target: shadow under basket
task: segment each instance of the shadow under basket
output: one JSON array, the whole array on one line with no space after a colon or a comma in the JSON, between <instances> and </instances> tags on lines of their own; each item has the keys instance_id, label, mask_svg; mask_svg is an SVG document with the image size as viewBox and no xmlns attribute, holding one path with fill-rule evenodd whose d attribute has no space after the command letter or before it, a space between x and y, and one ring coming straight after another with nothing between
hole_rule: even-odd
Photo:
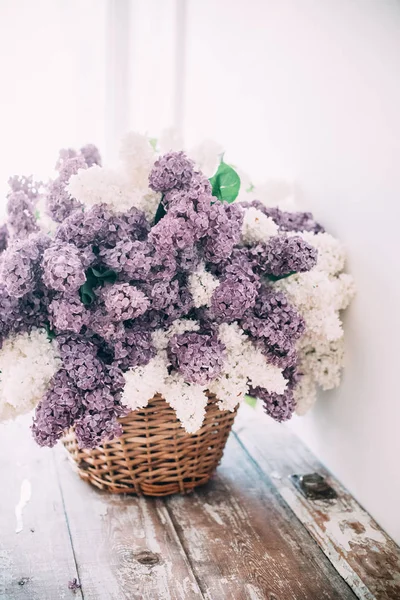
<instances>
[{"instance_id":1,"label":"shadow under basket","mask_svg":"<svg viewBox=\"0 0 400 600\"><path fill-rule=\"evenodd\" d=\"M123 493L153 496L164 496L176 493L187 493L208 481L220 462L237 411L221 411L216 404L216 396L207 393L208 399L205 418L201 428L196 434L188 434L177 419L175 412L160 395L153 396L147 407L135 411L120 419L123 430L122 436L93 449L79 449L73 429L62 439L64 445L77 465L80 477L99 488L114 493Z\"/></svg>"}]
</instances>

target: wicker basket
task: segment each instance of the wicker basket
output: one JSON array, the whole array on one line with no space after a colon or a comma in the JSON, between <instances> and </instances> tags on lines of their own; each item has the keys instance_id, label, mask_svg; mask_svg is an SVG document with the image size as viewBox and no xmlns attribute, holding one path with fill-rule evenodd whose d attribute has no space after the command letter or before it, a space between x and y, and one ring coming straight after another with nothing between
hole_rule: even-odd
<instances>
[{"instance_id":1,"label":"wicker basket","mask_svg":"<svg viewBox=\"0 0 400 600\"><path fill-rule=\"evenodd\" d=\"M205 420L200 430L195 434L187 434L177 419L174 411L161 396L155 395L146 408L135 411L120 419L123 429L122 436L95 449L79 449L72 428L63 440L64 445L77 465L80 477L103 490L115 493L127 493L140 495L159 496L190 492L197 486L205 484L210 478L222 457L225 445L237 412L219 411L214 395L208 394Z\"/></svg>"}]
</instances>

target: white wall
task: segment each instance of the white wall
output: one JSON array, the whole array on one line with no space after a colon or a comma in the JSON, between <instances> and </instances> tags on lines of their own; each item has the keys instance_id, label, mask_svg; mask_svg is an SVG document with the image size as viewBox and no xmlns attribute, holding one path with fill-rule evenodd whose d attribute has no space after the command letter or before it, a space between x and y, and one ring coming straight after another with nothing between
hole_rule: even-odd
<instances>
[{"instance_id":1,"label":"white wall","mask_svg":"<svg viewBox=\"0 0 400 600\"><path fill-rule=\"evenodd\" d=\"M89 142L95 143L104 148L106 124L105 114L106 94L106 16L107 0L0 0L0 218L5 211L5 195L8 190L7 180L13 174L32 174L44 180L52 175L59 148L71 146L77 147Z\"/></svg>"},{"instance_id":2,"label":"white wall","mask_svg":"<svg viewBox=\"0 0 400 600\"><path fill-rule=\"evenodd\" d=\"M229 150L229 158L261 180L273 175L287 175L297 179L316 215L330 231L346 243L349 253L349 268L357 280L358 295L346 318L347 350L347 368L341 389L325 395L311 413L293 425L316 453L395 539L400 543L400 406L399 389L400 355L399 223L400 183L400 4L394 1L338 0L189 0L187 19L186 95L184 119L187 141L192 142L207 135L219 139Z\"/></svg>"}]
</instances>

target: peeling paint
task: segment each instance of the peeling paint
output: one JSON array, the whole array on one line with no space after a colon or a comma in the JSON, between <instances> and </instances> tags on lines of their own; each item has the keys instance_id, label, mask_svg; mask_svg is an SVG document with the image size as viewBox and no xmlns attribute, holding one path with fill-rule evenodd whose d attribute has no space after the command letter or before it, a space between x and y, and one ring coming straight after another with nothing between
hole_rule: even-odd
<instances>
[{"instance_id":1,"label":"peeling paint","mask_svg":"<svg viewBox=\"0 0 400 600\"><path fill-rule=\"evenodd\" d=\"M21 485L20 499L18 503L15 508L16 524L16 528L15 532L20 533L23 529L23 518L22 514L24 509L29 502L31 498L31 493L32 493L30 480L24 479Z\"/></svg>"}]
</instances>

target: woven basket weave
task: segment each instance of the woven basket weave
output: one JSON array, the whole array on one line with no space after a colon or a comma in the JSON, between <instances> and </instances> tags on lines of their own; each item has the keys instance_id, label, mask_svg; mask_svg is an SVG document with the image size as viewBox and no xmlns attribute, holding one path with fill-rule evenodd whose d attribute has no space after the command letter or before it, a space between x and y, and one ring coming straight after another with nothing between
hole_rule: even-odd
<instances>
[{"instance_id":1,"label":"woven basket weave","mask_svg":"<svg viewBox=\"0 0 400 600\"><path fill-rule=\"evenodd\" d=\"M122 436L95 449L79 449L73 429L63 438L63 443L78 467L79 476L101 489L114 493L125 493L154 496L162 496L178 493L186 493L207 482L221 460L226 442L237 412L221 411L216 404L216 396L208 394L208 401L204 422L200 430L194 434L188 434L177 419L175 412L160 395L156 395L145 408L132 412L127 416L120 419L123 430Z\"/></svg>"}]
</instances>

